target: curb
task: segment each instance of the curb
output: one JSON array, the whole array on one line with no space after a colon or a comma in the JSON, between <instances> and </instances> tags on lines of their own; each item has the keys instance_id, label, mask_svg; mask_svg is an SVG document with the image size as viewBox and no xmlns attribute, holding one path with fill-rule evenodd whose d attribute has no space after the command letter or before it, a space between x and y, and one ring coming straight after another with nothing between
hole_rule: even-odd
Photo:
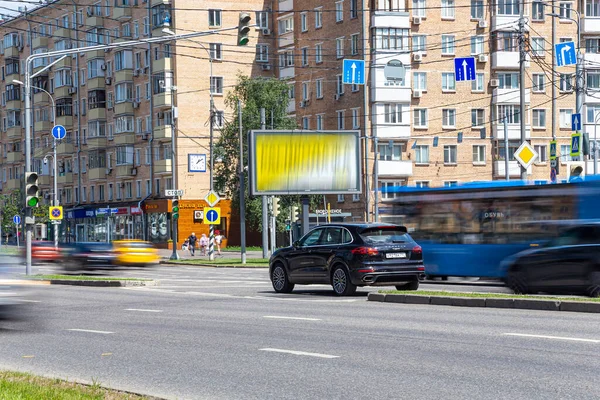
<instances>
[{"instance_id":1,"label":"curb","mask_svg":"<svg viewBox=\"0 0 600 400\"><path fill-rule=\"evenodd\" d=\"M600 303L555 300L545 300L514 298L479 298L447 296L437 296L402 294L369 293L367 299L369 301L391 303L439 305L465 307L475 307L535 310L600 313Z\"/></svg>"},{"instance_id":2,"label":"curb","mask_svg":"<svg viewBox=\"0 0 600 400\"><path fill-rule=\"evenodd\" d=\"M79 280L57 279L51 279L53 280L38 281L41 282L45 282L42 284L57 285L69 285L76 286L99 287L131 287L154 286L158 286L159 282L155 280L144 281L116 280Z\"/></svg>"},{"instance_id":3,"label":"curb","mask_svg":"<svg viewBox=\"0 0 600 400\"><path fill-rule=\"evenodd\" d=\"M177 263L166 261L161 261L160 263L161 265L194 266L200 267L221 268L249 268L253 269L262 268L269 268L269 265L261 266L236 265L217 264L219 265L211 264L203 264L193 263L177 262Z\"/></svg>"}]
</instances>

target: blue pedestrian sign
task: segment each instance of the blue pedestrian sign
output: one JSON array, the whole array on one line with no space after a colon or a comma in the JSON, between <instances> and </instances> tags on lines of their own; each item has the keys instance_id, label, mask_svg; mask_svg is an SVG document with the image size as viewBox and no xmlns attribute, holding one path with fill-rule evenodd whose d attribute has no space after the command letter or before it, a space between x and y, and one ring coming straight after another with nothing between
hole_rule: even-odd
<instances>
[{"instance_id":1,"label":"blue pedestrian sign","mask_svg":"<svg viewBox=\"0 0 600 400\"><path fill-rule=\"evenodd\" d=\"M472 81L476 80L475 57L466 57L464 58L454 58L455 73L456 81Z\"/></svg>"},{"instance_id":2,"label":"blue pedestrian sign","mask_svg":"<svg viewBox=\"0 0 600 400\"><path fill-rule=\"evenodd\" d=\"M579 113L575 113L577 114L572 114L572 119L571 117L572 122L571 129L573 131L579 131L582 129L581 126L581 114Z\"/></svg>"},{"instance_id":3,"label":"blue pedestrian sign","mask_svg":"<svg viewBox=\"0 0 600 400\"><path fill-rule=\"evenodd\" d=\"M365 64L364 60L350 59L343 59L343 84L350 84L365 85Z\"/></svg>"},{"instance_id":4,"label":"blue pedestrian sign","mask_svg":"<svg viewBox=\"0 0 600 400\"><path fill-rule=\"evenodd\" d=\"M555 59L557 67L572 65L576 64L577 60L574 42L570 41L570 42L559 43L555 45Z\"/></svg>"},{"instance_id":5,"label":"blue pedestrian sign","mask_svg":"<svg viewBox=\"0 0 600 400\"><path fill-rule=\"evenodd\" d=\"M15 215L14 217L13 215L13 222L15 225L19 225L21 222L21 217L19 215Z\"/></svg>"},{"instance_id":6,"label":"blue pedestrian sign","mask_svg":"<svg viewBox=\"0 0 600 400\"><path fill-rule=\"evenodd\" d=\"M66 135L66 131L63 125L55 125L52 130L52 135L55 139L59 140L64 138Z\"/></svg>"}]
</instances>

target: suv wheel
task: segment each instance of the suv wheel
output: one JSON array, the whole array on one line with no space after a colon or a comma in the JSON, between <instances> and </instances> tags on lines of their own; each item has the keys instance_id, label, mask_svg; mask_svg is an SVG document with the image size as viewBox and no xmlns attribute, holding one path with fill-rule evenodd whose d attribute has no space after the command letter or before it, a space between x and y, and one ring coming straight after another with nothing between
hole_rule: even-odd
<instances>
[{"instance_id":1,"label":"suv wheel","mask_svg":"<svg viewBox=\"0 0 600 400\"><path fill-rule=\"evenodd\" d=\"M395 286L397 290L407 290L414 291L418 290L419 286L419 281L412 281L401 285L397 285Z\"/></svg>"},{"instance_id":2,"label":"suv wheel","mask_svg":"<svg viewBox=\"0 0 600 400\"><path fill-rule=\"evenodd\" d=\"M277 293L289 293L293 291L295 285L289 282L284 266L278 262L275 266L271 272L271 277L272 285L274 289Z\"/></svg>"},{"instance_id":3,"label":"suv wheel","mask_svg":"<svg viewBox=\"0 0 600 400\"><path fill-rule=\"evenodd\" d=\"M339 265L335 267L332 274L331 284L336 295L340 296L344 296L351 295L355 293L357 287L351 282L349 274L344 266Z\"/></svg>"},{"instance_id":4,"label":"suv wheel","mask_svg":"<svg viewBox=\"0 0 600 400\"><path fill-rule=\"evenodd\" d=\"M517 269L513 269L508 272L507 279L507 286L515 292L515 294L525 294L529 293L529 288L525 274L521 270Z\"/></svg>"},{"instance_id":5,"label":"suv wheel","mask_svg":"<svg viewBox=\"0 0 600 400\"><path fill-rule=\"evenodd\" d=\"M600 297L600 271L594 271L590 273L589 278L589 284L587 294L591 297Z\"/></svg>"}]
</instances>

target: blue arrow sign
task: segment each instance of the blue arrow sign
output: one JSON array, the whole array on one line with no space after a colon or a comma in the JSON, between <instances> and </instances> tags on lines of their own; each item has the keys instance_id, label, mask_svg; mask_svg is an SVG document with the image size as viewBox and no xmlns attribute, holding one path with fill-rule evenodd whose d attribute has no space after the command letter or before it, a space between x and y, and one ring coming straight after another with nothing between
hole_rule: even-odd
<instances>
[{"instance_id":1,"label":"blue arrow sign","mask_svg":"<svg viewBox=\"0 0 600 400\"><path fill-rule=\"evenodd\" d=\"M581 114L579 113L575 113L577 114L572 114L572 121L571 130L574 131L579 131L582 129L581 126Z\"/></svg>"},{"instance_id":2,"label":"blue arrow sign","mask_svg":"<svg viewBox=\"0 0 600 400\"><path fill-rule=\"evenodd\" d=\"M343 84L352 84L365 85L365 64L364 60L350 59L343 59Z\"/></svg>"},{"instance_id":3,"label":"blue arrow sign","mask_svg":"<svg viewBox=\"0 0 600 400\"><path fill-rule=\"evenodd\" d=\"M66 135L66 129L61 125L55 125L52 130L52 136L56 139L63 139Z\"/></svg>"},{"instance_id":4,"label":"blue arrow sign","mask_svg":"<svg viewBox=\"0 0 600 400\"><path fill-rule=\"evenodd\" d=\"M463 58L455 58L454 60L456 81L472 81L476 79L475 58L473 57L467 57Z\"/></svg>"},{"instance_id":5,"label":"blue arrow sign","mask_svg":"<svg viewBox=\"0 0 600 400\"><path fill-rule=\"evenodd\" d=\"M559 43L555 45L555 59L557 67L572 65L576 64L577 62L575 47L574 42L569 42Z\"/></svg>"},{"instance_id":6,"label":"blue arrow sign","mask_svg":"<svg viewBox=\"0 0 600 400\"><path fill-rule=\"evenodd\" d=\"M21 217L19 215L15 215L13 218L13 223L17 225L21 223Z\"/></svg>"},{"instance_id":7,"label":"blue arrow sign","mask_svg":"<svg viewBox=\"0 0 600 400\"><path fill-rule=\"evenodd\" d=\"M218 220L219 219L219 215L217 211L213 210L210 210L206 213L205 218L206 218L208 222L214 222Z\"/></svg>"}]
</instances>

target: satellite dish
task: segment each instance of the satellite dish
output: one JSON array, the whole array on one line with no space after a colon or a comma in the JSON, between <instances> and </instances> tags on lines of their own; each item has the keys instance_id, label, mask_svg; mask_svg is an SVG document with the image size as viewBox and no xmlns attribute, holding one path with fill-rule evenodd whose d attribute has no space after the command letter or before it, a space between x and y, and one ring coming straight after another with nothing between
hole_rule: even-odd
<instances>
[{"instance_id":1,"label":"satellite dish","mask_svg":"<svg viewBox=\"0 0 600 400\"><path fill-rule=\"evenodd\" d=\"M406 73L406 69L402 62L398 60L390 60L384 68L384 75L387 80L394 81L398 81L403 82L405 78Z\"/></svg>"}]
</instances>

